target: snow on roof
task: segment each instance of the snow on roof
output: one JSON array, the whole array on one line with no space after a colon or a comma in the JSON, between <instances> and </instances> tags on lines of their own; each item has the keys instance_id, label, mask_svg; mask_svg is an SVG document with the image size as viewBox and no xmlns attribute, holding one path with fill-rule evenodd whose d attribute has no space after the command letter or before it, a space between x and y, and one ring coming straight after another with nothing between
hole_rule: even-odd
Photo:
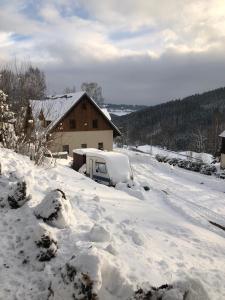
<instances>
[{"instance_id":1,"label":"snow on roof","mask_svg":"<svg viewBox=\"0 0 225 300\"><path fill-rule=\"evenodd\" d=\"M37 120L42 110L44 116L47 121L51 121L51 123L48 128L48 130L49 130L55 126L60 120L80 99L86 93L84 91L80 92L72 93L60 95L54 95L50 96L45 99L41 100L30 100L30 104L32 109L33 117ZM93 103L105 116L110 122L113 127L119 132L118 128L111 122L111 117L109 113L106 108L100 108L94 100L90 97L89 96L90 99Z\"/></svg>"},{"instance_id":2,"label":"snow on roof","mask_svg":"<svg viewBox=\"0 0 225 300\"><path fill-rule=\"evenodd\" d=\"M96 154L104 151L93 148L81 148L79 149L75 149L74 148L73 153L76 153L82 155L87 154L91 154L96 153Z\"/></svg>"},{"instance_id":3,"label":"snow on roof","mask_svg":"<svg viewBox=\"0 0 225 300\"><path fill-rule=\"evenodd\" d=\"M218 136L221 137L225 137L225 131L224 131Z\"/></svg>"},{"instance_id":4,"label":"snow on roof","mask_svg":"<svg viewBox=\"0 0 225 300\"><path fill-rule=\"evenodd\" d=\"M108 108L101 108L102 111L109 120L111 120L111 118L110 114L107 109Z\"/></svg>"},{"instance_id":5,"label":"snow on roof","mask_svg":"<svg viewBox=\"0 0 225 300\"><path fill-rule=\"evenodd\" d=\"M84 92L79 92L75 93L72 93L63 95L51 96L46 99L40 100L30 100L30 104L32 109L33 116L36 120L38 118L41 111L43 112L45 119L52 122L51 125L51 129L55 125L76 102L86 93Z\"/></svg>"},{"instance_id":6,"label":"snow on roof","mask_svg":"<svg viewBox=\"0 0 225 300\"><path fill-rule=\"evenodd\" d=\"M124 154L111 151L110 152L104 151L100 151L100 154L98 151L97 156L100 157L105 160L109 176L114 184L121 182L126 182L130 180L131 178L132 173L130 164L128 156L124 155Z\"/></svg>"}]
</instances>

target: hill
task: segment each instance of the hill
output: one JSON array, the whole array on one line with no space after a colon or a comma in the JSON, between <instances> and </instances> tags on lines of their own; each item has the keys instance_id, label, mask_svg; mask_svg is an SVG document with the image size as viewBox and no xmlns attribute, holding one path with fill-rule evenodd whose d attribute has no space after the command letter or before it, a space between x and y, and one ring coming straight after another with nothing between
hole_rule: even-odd
<instances>
[{"instance_id":1,"label":"hill","mask_svg":"<svg viewBox=\"0 0 225 300\"><path fill-rule=\"evenodd\" d=\"M28 157L17 154L9 150L0 148L0 160L2 167L2 173L0 177L0 231L1 246L0 299L47 300L72 300L76 299L105 300L169 299L178 300L188 299L193 300L224 299L225 295L224 279L225 273L221 262L224 261L225 234L224 205L225 198L223 181L212 176L208 176L174 167L157 161L152 156L125 150L119 150L129 157L134 174L134 184L120 183L114 188L101 185L69 168L69 160L57 160L54 167L47 164L37 167ZM152 286L161 287L147 292L143 295L144 291Z\"/></svg>"},{"instance_id":2,"label":"hill","mask_svg":"<svg viewBox=\"0 0 225 300\"><path fill-rule=\"evenodd\" d=\"M207 152L215 154L220 149L220 142L218 135L221 131L225 129L225 88L221 88L200 94L196 94L182 99L173 100L166 103L146 108L140 110L124 116L113 116L113 120L117 126L121 129L124 134L124 142L130 144L150 144L164 146L174 150L191 150L199 152Z\"/></svg>"}]
</instances>

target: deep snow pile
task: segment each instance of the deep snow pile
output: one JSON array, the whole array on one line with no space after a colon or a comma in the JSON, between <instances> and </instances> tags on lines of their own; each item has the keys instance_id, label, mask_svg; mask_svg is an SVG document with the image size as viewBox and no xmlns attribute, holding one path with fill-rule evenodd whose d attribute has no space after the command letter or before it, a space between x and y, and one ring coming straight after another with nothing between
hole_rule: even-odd
<instances>
[{"instance_id":1,"label":"deep snow pile","mask_svg":"<svg viewBox=\"0 0 225 300\"><path fill-rule=\"evenodd\" d=\"M0 159L2 166L2 174L0 178L0 236L1 240L0 255L0 299L42 300L77 299L107 300L150 299L207 299L205 288L211 299L222 299L225 295L223 284L224 271L220 262L224 260L225 235L222 230L209 223L207 219L199 216L198 212L213 221L222 224L223 220L219 210L223 211L224 189L216 182L207 180L210 188L198 183L205 180L202 174L190 190L185 173L180 173L178 177L183 177L185 182L181 189L187 188L187 195L199 197L198 190L204 193L205 208L191 205L184 197L182 189L178 200L169 189L176 177L166 166L158 165L156 161L141 155L137 156L131 152L123 151L131 159L136 179L134 186L119 186L115 189L100 185L69 168L63 160L55 168L45 167L35 167L29 159L4 149L0 149ZM11 207L7 196L20 195L25 201L19 201L20 197L15 196L20 204L15 208ZM18 182L26 182L26 188L19 189L17 195L14 189ZM164 284L168 284L168 288L156 289ZM206 195L214 199L207 202ZM168 178L172 181L166 186Z\"/></svg>"}]
</instances>

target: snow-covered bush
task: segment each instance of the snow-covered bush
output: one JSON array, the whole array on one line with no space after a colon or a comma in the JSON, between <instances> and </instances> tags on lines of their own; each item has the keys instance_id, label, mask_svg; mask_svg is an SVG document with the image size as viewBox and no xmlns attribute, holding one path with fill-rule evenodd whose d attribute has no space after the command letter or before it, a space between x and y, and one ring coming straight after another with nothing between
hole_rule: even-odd
<instances>
[{"instance_id":1,"label":"snow-covered bush","mask_svg":"<svg viewBox=\"0 0 225 300\"><path fill-rule=\"evenodd\" d=\"M185 160L179 160L178 162L178 166L181 168L188 169L189 167L189 161Z\"/></svg>"},{"instance_id":2,"label":"snow-covered bush","mask_svg":"<svg viewBox=\"0 0 225 300\"><path fill-rule=\"evenodd\" d=\"M168 162L169 164L174 166L178 164L179 159L175 158L172 158L168 160Z\"/></svg>"},{"instance_id":3,"label":"snow-covered bush","mask_svg":"<svg viewBox=\"0 0 225 300\"><path fill-rule=\"evenodd\" d=\"M12 209L16 209L22 206L31 198L30 195L27 195L27 186L25 181L19 181L13 184L15 185L12 188L12 190L8 196L8 201L9 205Z\"/></svg>"},{"instance_id":4,"label":"snow-covered bush","mask_svg":"<svg viewBox=\"0 0 225 300\"><path fill-rule=\"evenodd\" d=\"M81 253L75 257L72 257L71 260L66 263L64 267L60 268L54 275L52 282L51 288L54 293L49 299L52 300L59 300L63 299L72 300L76 299L95 300L99 299L97 295L102 283L100 265L101 267L101 262L99 257L98 257L96 249L92 248Z\"/></svg>"},{"instance_id":5,"label":"snow-covered bush","mask_svg":"<svg viewBox=\"0 0 225 300\"><path fill-rule=\"evenodd\" d=\"M41 224L38 228L35 233L35 240L34 238L35 243L39 249L40 250L37 256L37 259L40 261L48 261L55 257L57 252L58 247L57 246L57 242L55 238L51 232L47 230L47 228L43 225L45 224Z\"/></svg>"},{"instance_id":6,"label":"snow-covered bush","mask_svg":"<svg viewBox=\"0 0 225 300\"><path fill-rule=\"evenodd\" d=\"M189 165L189 169L196 172L200 172L201 168L202 168L203 164L202 162L190 162Z\"/></svg>"},{"instance_id":7,"label":"snow-covered bush","mask_svg":"<svg viewBox=\"0 0 225 300\"><path fill-rule=\"evenodd\" d=\"M202 166L200 172L201 173L207 175L211 175L216 173L217 171L216 167L212 165L206 165L206 164Z\"/></svg>"},{"instance_id":8,"label":"snow-covered bush","mask_svg":"<svg viewBox=\"0 0 225 300\"><path fill-rule=\"evenodd\" d=\"M211 175L216 173L217 171L215 166L214 165L206 164L202 162L198 161L191 161L183 159L171 158L169 158L165 156L159 155L157 154L155 157L157 161L161 162L168 163L171 165L175 166L196 172L199 172L206 175Z\"/></svg>"},{"instance_id":9,"label":"snow-covered bush","mask_svg":"<svg viewBox=\"0 0 225 300\"><path fill-rule=\"evenodd\" d=\"M72 212L71 214L72 208L70 202L66 198L65 193L59 189L57 189L52 191L47 194L39 205L37 205L34 211L35 216L39 219L39 218L50 225L55 226L59 228L64 228L68 226L69 226L72 216Z\"/></svg>"},{"instance_id":10,"label":"snow-covered bush","mask_svg":"<svg viewBox=\"0 0 225 300\"><path fill-rule=\"evenodd\" d=\"M162 162L166 162L167 158L167 157L159 154L158 153L155 157L157 161Z\"/></svg>"},{"instance_id":11,"label":"snow-covered bush","mask_svg":"<svg viewBox=\"0 0 225 300\"><path fill-rule=\"evenodd\" d=\"M157 287L151 287L147 289L139 288L129 300L209 300L209 298L200 281L192 279L188 279L188 280L181 282L183 281L175 282L174 284L170 285L166 284L156 288Z\"/></svg>"}]
</instances>

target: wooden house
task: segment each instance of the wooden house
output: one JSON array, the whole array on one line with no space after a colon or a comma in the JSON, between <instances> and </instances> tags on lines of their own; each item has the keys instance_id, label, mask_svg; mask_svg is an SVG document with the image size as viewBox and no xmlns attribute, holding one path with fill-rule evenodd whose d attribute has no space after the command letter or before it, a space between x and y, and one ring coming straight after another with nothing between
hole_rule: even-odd
<instances>
[{"instance_id":1,"label":"wooden house","mask_svg":"<svg viewBox=\"0 0 225 300\"><path fill-rule=\"evenodd\" d=\"M50 146L50 150L53 152L63 152L67 151L71 156L73 150L79 148L93 148L110 151L113 147L113 138L122 135L118 129L112 122L109 114L105 109L101 109L92 98L91 98L84 92L79 92L58 96L53 96L43 100L31 100L28 110L27 124L26 126L28 130L34 127L43 129L45 128L46 132L53 137Z\"/></svg>"},{"instance_id":2,"label":"wooden house","mask_svg":"<svg viewBox=\"0 0 225 300\"><path fill-rule=\"evenodd\" d=\"M224 131L218 136L221 137L222 141L221 142L220 159L220 165L222 169L225 169L225 131Z\"/></svg>"}]
</instances>

